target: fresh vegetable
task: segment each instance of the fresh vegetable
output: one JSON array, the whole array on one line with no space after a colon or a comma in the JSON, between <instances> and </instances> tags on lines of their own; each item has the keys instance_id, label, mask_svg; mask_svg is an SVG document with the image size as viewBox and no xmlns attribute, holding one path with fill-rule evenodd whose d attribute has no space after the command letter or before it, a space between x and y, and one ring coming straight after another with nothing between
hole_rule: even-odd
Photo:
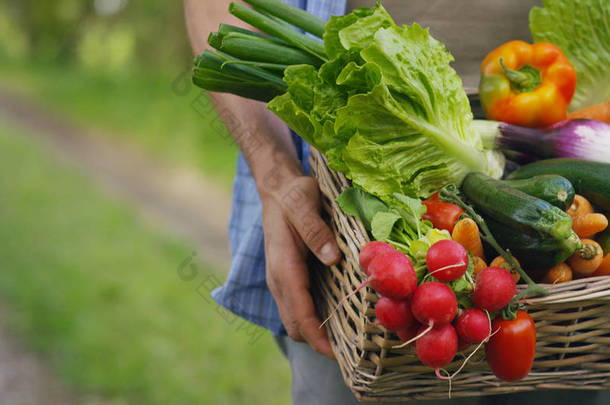
<instances>
[{"instance_id":1,"label":"fresh vegetable","mask_svg":"<svg viewBox=\"0 0 610 405\"><path fill-rule=\"evenodd\" d=\"M529 372L533 364L536 344L536 330L535 325L531 317L525 311L517 311L515 319L505 320L500 316L495 318L492 324L492 335L488 343L486 343L485 348L487 362L495 376L506 381L514 381L524 378Z\"/></svg>"},{"instance_id":2,"label":"fresh vegetable","mask_svg":"<svg viewBox=\"0 0 610 405\"><path fill-rule=\"evenodd\" d=\"M590 214L579 215L574 217L573 220L572 228L577 235L581 238L587 238L592 236L606 229L608 225L608 220L606 216L600 213L588 213Z\"/></svg>"},{"instance_id":3,"label":"fresh vegetable","mask_svg":"<svg viewBox=\"0 0 610 405\"><path fill-rule=\"evenodd\" d=\"M419 359L425 365L434 368L438 371L439 368L447 365L452 361L457 351L458 338L454 328L451 324L445 324L437 327L433 328L427 333L421 336L416 342L416 352ZM425 329L422 325L419 332L422 333Z\"/></svg>"},{"instance_id":4,"label":"fresh vegetable","mask_svg":"<svg viewBox=\"0 0 610 405\"><path fill-rule=\"evenodd\" d=\"M599 276L609 276L610 274L610 254L606 254L598 267L595 272L591 274L592 277Z\"/></svg>"},{"instance_id":5,"label":"fresh vegetable","mask_svg":"<svg viewBox=\"0 0 610 405\"><path fill-rule=\"evenodd\" d=\"M542 281L545 283L552 284L560 283L570 281L574 278L570 266L565 263L560 263L547 270Z\"/></svg>"},{"instance_id":6,"label":"fresh vegetable","mask_svg":"<svg viewBox=\"0 0 610 405\"><path fill-rule=\"evenodd\" d=\"M464 341L470 343L479 343L486 339L491 334L490 325L490 321L488 315L478 308L468 308L458 315L455 322L455 328L459 338Z\"/></svg>"},{"instance_id":7,"label":"fresh vegetable","mask_svg":"<svg viewBox=\"0 0 610 405\"><path fill-rule=\"evenodd\" d=\"M414 319L410 326L406 328L400 329L396 331L396 333L400 340L404 342L407 342L411 340L417 336L418 332L422 325Z\"/></svg>"},{"instance_id":8,"label":"fresh vegetable","mask_svg":"<svg viewBox=\"0 0 610 405\"><path fill-rule=\"evenodd\" d=\"M284 5L276 4L275 9L277 12L276 18L270 17L262 13L238 3L232 2L229 6L229 12L239 19L264 32L273 37L278 38L294 47L323 60L327 60L323 44L315 39L305 35L295 30L283 21L281 18L285 18L285 9L295 10L295 8L288 5ZM318 17L307 17L312 21ZM305 26L299 27L305 29Z\"/></svg>"},{"instance_id":9,"label":"fresh vegetable","mask_svg":"<svg viewBox=\"0 0 610 405\"><path fill-rule=\"evenodd\" d=\"M482 243L480 236L479 229L475 222L471 218L465 217L457 222L452 232L452 239L464 247L473 257L477 257L482 260L484 257L484 253ZM477 266L475 262L475 274Z\"/></svg>"},{"instance_id":10,"label":"fresh vegetable","mask_svg":"<svg viewBox=\"0 0 610 405\"><path fill-rule=\"evenodd\" d=\"M425 326L439 326L450 323L455 317L457 312L457 300L454 292L445 284L438 282L432 281L420 284L414 292L411 302L411 309L414 316L419 322Z\"/></svg>"},{"instance_id":11,"label":"fresh vegetable","mask_svg":"<svg viewBox=\"0 0 610 405\"><path fill-rule=\"evenodd\" d=\"M610 2L595 0L543 0L544 7L534 7L530 12L530 31L535 42L549 42L558 46L575 68L577 73L577 87L569 110L575 110L610 99L610 36L608 32L610 25Z\"/></svg>"},{"instance_id":12,"label":"fresh vegetable","mask_svg":"<svg viewBox=\"0 0 610 405\"><path fill-rule=\"evenodd\" d=\"M329 61L318 70L309 65L293 65L286 69L284 79L288 85L288 91L270 102L268 107L302 137L326 155L331 168L343 172L358 186L385 199L395 193L426 198L448 182L460 183L465 174L472 171L480 171L498 177L502 174L504 160L497 152L483 149L479 134L471 128L472 114L461 81L449 64L453 59L443 46L418 25L397 27L380 3L372 9L359 9L345 16L332 17L326 27L324 43Z\"/></svg>"},{"instance_id":13,"label":"fresh vegetable","mask_svg":"<svg viewBox=\"0 0 610 405\"><path fill-rule=\"evenodd\" d=\"M412 294L417 285L417 278L411 261L403 254L399 252L390 252L375 256L369 265L369 271L371 274L367 280L371 285L380 295L395 299L406 299Z\"/></svg>"},{"instance_id":14,"label":"fresh vegetable","mask_svg":"<svg viewBox=\"0 0 610 405\"><path fill-rule=\"evenodd\" d=\"M518 283L521 277L518 271L508 263L504 257L500 255L500 256L495 257L492 261L489 266L492 267L499 267L504 269L508 271L511 275L516 283ZM520 262L514 257L515 262L520 266Z\"/></svg>"},{"instance_id":15,"label":"fresh vegetable","mask_svg":"<svg viewBox=\"0 0 610 405\"><path fill-rule=\"evenodd\" d=\"M492 221L486 221L476 212L472 206L464 201L459 190L455 184L448 184L440 190L439 197L442 200L453 203L464 209L465 213L475 221L479 228L481 233L481 238L493 249L499 254L503 256L519 273L527 285L527 287L514 297L511 305L507 306L507 315L514 315L514 304L521 298L526 297L531 294L548 295L548 290L537 285L514 259L513 255L501 246L488 225ZM580 242L575 234L572 234L576 241ZM525 234L518 233L520 236ZM572 238L567 238L568 241ZM565 239L560 242L565 242ZM578 244L576 246L583 246Z\"/></svg>"},{"instance_id":16,"label":"fresh vegetable","mask_svg":"<svg viewBox=\"0 0 610 405\"><path fill-rule=\"evenodd\" d=\"M375 306L375 312L378 323L388 330L392 330L394 331L407 328L413 323L413 317L410 306L409 300L395 300L389 297L381 296L378 300Z\"/></svg>"},{"instance_id":17,"label":"fresh vegetable","mask_svg":"<svg viewBox=\"0 0 610 405\"><path fill-rule=\"evenodd\" d=\"M487 267L488 267L485 261L481 257L477 256L471 256L471 259L473 263L473 276L476 276L482 270Z\"/></svg>"},{"instance_id":18,"label":"fresh vegetable","mask_svg":"<svg viewBox=\"0 0 610 405\"><path fill-rule=\"evenodd\" d=\"M429 273L438 280L447 282L456 280L462 276L467 270L469 260L467 251L459 243L452 240L446 239L434 243L428 250L426 257L426 263Z\"/></svg>"},{"instance_id":19,"label":"fresh vegetable","mask_svg":"<svg viewBox=\"0 0 610 405\"><path fill-rule=\"evenodd\" d=\"M529 127L546 127L567 118L567 110L576 88L576 72L574 68L558 47L550 43L542 42L531 45L522 41L514 40L500 46L489 53L484 59L481 65L481 78L479 89L481 103L488 119Z\"/></svg>"},{"instance_id":20,"label":"fresh vegetable","mask_svg":"<svg viewBox=\"0 0 610 405\"><path fill-rule=\"evenodd\" d=\"M587 199L580 195L576 194L573 202L570 206L566 211L569 215L573 218L593 213L594 211L592 206Z\"/></svg>"},{"instance_id":21,"label":"fresh vegetable","mask_svg":"<svg viewBox=\"0 0 610 405\"><path fill-rule=\"evenodd\" d=\"M486 218L486 222L489 229L501 246L509 250L513 254L518 257L521 263L526 269L531 270L549 268L564 261L574 253L578 249L582 247L582 243L576 234L572 232L568 238L562 239L533 237L515 228L500 223L490 218Z\"/></svg>"},{"instance_id":22,"label":"fresh vegetable","mask_svg":"<svg viewBox=\"0 0 610 405\"><path fill-rule=\"evenodd\" d=\"M281 78L259 67L232 63L239 60L229 55L219 52L205 51L195 58L193 72L193 84L211 91L226 92L261 101L268 101L276 96L285 92L287 87Z\"/></svg>"},{"instance_id":23,"label":"fresh vegetable","mask_svg":"<svg viewBox=\"0 0 610 405\"><path fill-rule=\"evenodd\" d=\"M590 119L604 122L610 125L610 100L608 100L597 104L583 108L572 112L568 114L568 119Z\"/></svg>"},{"instance_id":24,"label":"fresh vegetable","mask_svg":"<svg viewBox=\"0 0 610 405\"><path fill-rule=\"evenodd\" d=\"M564 211L570 207L574 200L575 192L574 188L570 182L563 177L556 175L539 175L528 179L510 180L503 181L510 187L543 200Z\"/></svg>"},{"instance_id":25,"label":"fresh vegetable","mask_svg":"<svg viewBox=\"0 0 610 405\"><path fill-rule=\"evenodd\" d=\"M372 241L365 244L361 249L359 255L359 264L361 268L365 271L368 276L370 276L369 265L373 258L378 255L391 252L395 250L392 246L387 243L380 241Z\"/></svg>"},{"instance_id":26,"label":"fresh vegetable","mask_svg":"<svg viewBox=\"0 0 610 405\"><path fill-rule=\"evenodd\" d=\"M499 222L518 229L525 233L535 237L559 239L567 239L571 234L572 221L569 215L545 201L519 191L508 186L503 182L479 173L471 173L466 176L462 185L462 190L468 199L482 214Z\"/></svg>"},{"instance_id":27,"label":"fresh vegetable","mask_svg":"<svg viewBox=\"0 0 610 405\"><path fill-rule=\"evenodd\" d=\"M598 208L606 212L610 212L610 164L597 162L588 161L580 159L549 159L525 165L514 171L507 177L510 179L516 179L527 178L542 174L556 174L567 178L573 185L577 193L585 197Z\"/></svg>"},{"instance_id":28,"label":"fresh vegetable","mask_svg":"<svg viewBox=\"0 0 610 405\"><path fill-rule=\"evenodd\" d=\"M497 311L503 308L510 303L516 293L516 284L512 276L507 270L497 267L488 267L477 274L473 296L473 302L477 308L491 312Z\"/></svg>"},{"instance_id":29,"label":"fresh vegetable","mask_svg":"<svg viewBox=\"0 0 610 405\"><path fill-rule=\"evenodd\" d=\"M422 214L426 211L419 199L413 198L398 194L392 196L392 205L387 204L371 194L363 190L354 187L350 187L342 192L336 200L337 203L344 213L355 216L360 219L368 232L378 241L384 241L408 255L415 264L420 258L413 254L411 246L414 241L421 241L429 238L433 229L429 221L421 221ZM424 243L426 249L430 244Z\"/></svg>"},{"instance_id":30,"label":"fresh vegetable","mask_svg":"<svg viewBox=\"0 0 610 405\"><path fill-rule=\"evenodd\" d=\"M430 198L426 199L422 202L426 207L426 211L423 215L422 218L430 221L435 228L442 229L452 232L456 223L463 212L463 210L454 204L449 203L442 201L438 198L438 192L435 192Z\"/></svg>"},{"instance_id":31,"label":"fresh vegetable","mask_svg":"<svg viewBox=\"0 0 610 405\"><path fill-rule=\"evenodd\" d=\"M526 128L509 124L492 121L475 121L474 124L483 141L487 148L497 148L504 151L521 153L515 160L525 163L541 159L558 158L574 158L592 161L610 163L610 125L599 121L584 119L576 119L562 121L543 129Z\"/></svg>"},{"instance_id":32,"label":"fresh vegetable","mask_svg":"<svg viewBox=\"0 0 610 405\"><path fill-rule=\"evenodd\" d=\"M568 259L568 263L574 272L583 275L589 275L595 272L600 265L603 259L603 251L599 244L593 240L589 239L582 239L583 248L577 251Z\"/></svg>"},{"instance_id":33,"label":"fresh vegetable","mask_svg":"<svg viewBox=\"0 0 610 405\"><path fill-rule=\"evenodd\" d=\"M276 17L305 31L312 34L321 39L325 31L326 21L307 12L299 8L293 7L285 3L274 0L244 0L245 2L262 11Z\"/></svg>"}]
</instances>

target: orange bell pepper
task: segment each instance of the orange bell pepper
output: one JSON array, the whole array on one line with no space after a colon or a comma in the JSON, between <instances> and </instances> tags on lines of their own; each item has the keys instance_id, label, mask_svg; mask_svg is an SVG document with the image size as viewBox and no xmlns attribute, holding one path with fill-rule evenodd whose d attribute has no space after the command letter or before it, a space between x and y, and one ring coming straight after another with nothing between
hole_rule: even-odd
<instances>
[{"instance_id":1,"label":"orange bell pepper","mask_svg":"<svg viewBox=\"0 0 610 405\"><path fill-rule=\"evenodd\" d=\"M576 88L576 71L557 46L543 42L532 44L516 40L504 44L489 53L482 62L479 90L481 102L488 119L529 127L546 127L567 118L567 110Z\"/></svg>"}]
</instances>

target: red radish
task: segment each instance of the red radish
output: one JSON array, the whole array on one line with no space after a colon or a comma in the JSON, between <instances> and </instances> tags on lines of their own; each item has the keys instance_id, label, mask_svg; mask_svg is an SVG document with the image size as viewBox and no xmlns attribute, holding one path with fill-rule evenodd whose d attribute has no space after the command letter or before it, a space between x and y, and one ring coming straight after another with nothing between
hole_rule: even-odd
<instances>
[{"instance_id":1,"label":"red radish","mask_svg":"<svg viewBox=\"0 0 610 405\"><path fill-rule=\"evenodd\" d=\"M479 343L486 339L490 335L491 331L490 327L491 327L489 318L484 312L476 308L468 308L460 314L458 316L455 323L455 328L459 338L467 343Z\"/></svg>"},{"instance_id":2,"label":"red radish","mask_svg":"<svg viewBox=\"0 0 610 405\"><path fill-rule=\"evenodd\" d=\"M490 312L498 311L510 303L516 292L516 284L510 272L505 269L498 267L487 267L480 271L476 276L473 297L473 301L476 307L482 310L486 310Z\"/></svg>"},{"instance_id":3,"label":"red radish","mask_svg":"<svg viewBox=\"0 0 610 405\"><path fill-rule=\"evenodd\" d=\"M355 294L370 282L371 286L381 295L390 298L398 300L403 300L409 297L417 287L417 277L415 271L411 262L407 256L395 250L394 251L375 256L369 264L369 277L353 291L340 300L336 307L322 324L323 325L329 320L332 315L345 301Z\"/></svg>"},{"instance_id":4,"label":"red radish","mask_svg":"<svg viewBox=\"0 0 610 405\"><path fill-rule=\"evenodd\" d=\"M396 331L397 330L409 327L413 321L413 316L411 312L410 304L408 300L396 300L383 296L376 302L375 310L378 323L380 324L388 330Z\"/></svg>"},{"instance_id":5,"label":"red radish","mask_svg":"<svg viewBox=\"0 0 610 405\"><path fill-rule=\"evenodd\" d=\"M370 263L374 257L382 254L391 252L395 250L391 245L385 242L379 241L372 241L367 243L361 248L359 256L359 263L361 268L366 272L367 276L370 276L369 267Z\"/></svg>"},{"instance_id":6,"label":"red radish","mask_svg":"<svg viewBox=\"0 0 610 405\"><path fill-rule=\"evenodd\" d=\"M451 324L447 324L433 328L427 333L421 336L416 342L416 352L419 359L424 365L435 368L437 370L441 367L445 366L451 362L456 354L458 343L458 338L454 328ZM425 328L423 326L419 332L422 334Z\"/></svg>"},{"instance_id":7,"label":"red radish","mask_svg":"<svg viewBox=\"0 0 610 405\"><path fill-rule=\"evenodd\" d=\"M417 333L421 326L417 321L413 320L413 321L409 327L402 329L397 330L396 332L401 341L406 342L412 339L417 336Z\"/></svg>"},{"instance_id":8,"label":"red radish","mask_svg":"<svg viewBox=\"0 0 610 405\"><path fill-rule=\"evenodd\" d=\"M454 292L446 285L442 283L433 281L422 283L414 292L411 302L411 309L414 316L419 322L425 325L439 326L450 323L455 317L457 312L457 300Z\"/></svg>"},{"instance_id":9,"label":"red radish","mask_svg":"<svg viewBox=\"0 0 610 405\"><path fill-rule=\"evenodd\" d=\"M386 253L374 257L368 267L370 275L366 282L370 280L371 285L380 295L395 299L405 299L413 293L417 286L417 277L415 271L411 262L407 256L397 251Z\"/></svg>"},{"instance_id":10,"label":"red radish","mask_svg":"<svg viewBox=\"0 0 610 405\"><path fill-rule=\"evenodd\" d=\"M467 342L460 337L458 333L458 344L457 351L460 352L466 349L471 346L471 343ZM456 332L457 334L457 331Z\"/></svg>"},{"instance_id":11,"label":"red radish","mask_svg":"<svg viewBox=\"0 0 610 405\"><path fill-rule=\"evenodd\" d=\"M430 274L437 279L441 281L452 281L458 279L466 272L468 265L468 253L462 245L452 240L446 239L434 243L428 250L426 257L426 265Z\"/></svg>"}]
</instances>

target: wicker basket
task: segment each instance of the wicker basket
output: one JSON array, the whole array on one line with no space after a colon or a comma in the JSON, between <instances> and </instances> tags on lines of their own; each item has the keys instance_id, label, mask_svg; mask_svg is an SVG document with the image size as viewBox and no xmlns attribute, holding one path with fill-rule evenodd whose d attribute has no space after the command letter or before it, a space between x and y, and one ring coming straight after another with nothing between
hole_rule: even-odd
<instances>
[{"instance_id":1,"label":"wicker basket","mask_svg":"<svg viewBox=\"0 0 610 405\"><path fill-rule=\"evenodd\" d=\"M475 396L545 389L610 389L610 277L598 277L577 280L548 287L551 292L548 296L528 300L527 310L537 325L537 342L535 360L530 374L524 379L510 383L499 380L491 372L486 363L483 350L479 350L469 361L464 369L452 381L452 397ZM367 286L344 303L327 324L334 352L346 383L360 401L393 401L448 398L448 382L437 379L433 371L419 362L412 348L392 349L400 342L395 334L374 325L374 307L378 297L371 288ZM354 217L345 215L337 205L334 199L350 184L344 176L329 169L325 157L313 149L311 159L313 173L317 179L323 195L323 206L331 224L344 257L339 265L312 273L319 312L324 315L367 277L357 263L359 248L369 239L361 222ZM473 348L458 354L447 370L456 370Z\"/></svg>"}]
</instances>

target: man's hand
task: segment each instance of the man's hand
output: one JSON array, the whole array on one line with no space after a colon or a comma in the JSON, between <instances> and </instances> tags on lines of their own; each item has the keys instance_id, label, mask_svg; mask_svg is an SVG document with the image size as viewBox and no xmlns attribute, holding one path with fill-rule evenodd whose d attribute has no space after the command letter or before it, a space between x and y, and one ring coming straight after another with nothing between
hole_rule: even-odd
<instances>
[{"instance_id":1,"label":"man's hand","mask_svg":"<svg viewBox=\"0 0 610 405\"><path fill-rule=\"evenodd\" d=\"M278 305L280 316L289 336L296 341L306 341L316 351L329 357L333 357L331 349L325 329L319 328L321 322L316 314L310 290L310 282L306 259L310 250L326 265L336 264L340 259L340 254L332 232L320 216L320 196L316 181L308 176L291 174L287 171L283 171L275 178L263 185L265 189L260 192L263 205L263 225L265 241L266 272L267 284Z\"/></svg>"}]
</instances>

